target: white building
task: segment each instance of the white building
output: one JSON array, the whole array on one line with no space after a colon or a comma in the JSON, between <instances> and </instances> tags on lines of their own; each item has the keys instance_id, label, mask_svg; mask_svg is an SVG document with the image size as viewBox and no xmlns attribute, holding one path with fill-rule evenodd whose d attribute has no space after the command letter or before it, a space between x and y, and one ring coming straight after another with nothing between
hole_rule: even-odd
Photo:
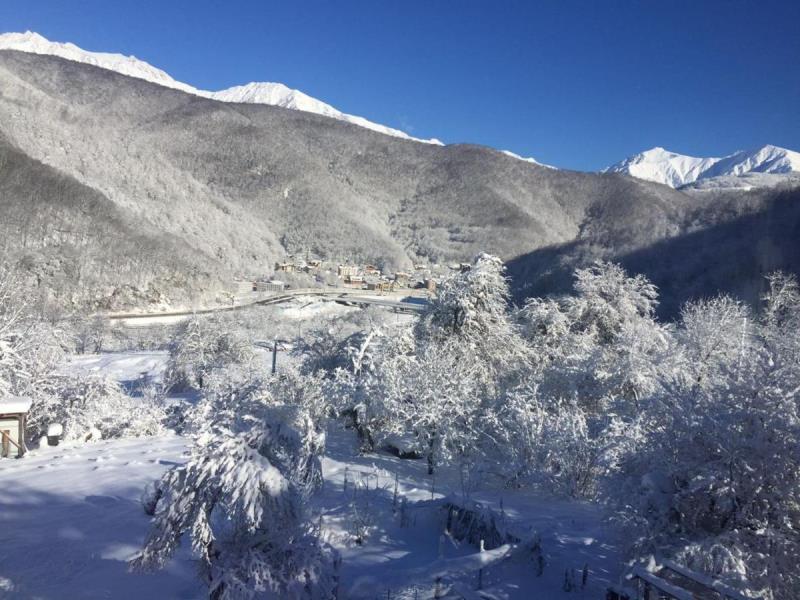
<instances>
[{"instance_id":1,"label":"white building","mask_svg":"<svg viewBox=\"0 0 800 600\"><path fill-rule=\"evenodd\" d=\"M256 288L258 292L282 292L287 288L287 284L281 281L275 280L270 281L260 281L256 282Z\"/></svg>"},{"instance_id":2,"label":"white building","mask_svg":"<svg viewBox=\"0 0 800 600\"><path fill-rule=\"evenodd\" d=\"M235 294L243 294L251 292L256 290L255 282L251 281L238 280L234 280L231 285L230 291Z\"/></svg>"}]
</instances>

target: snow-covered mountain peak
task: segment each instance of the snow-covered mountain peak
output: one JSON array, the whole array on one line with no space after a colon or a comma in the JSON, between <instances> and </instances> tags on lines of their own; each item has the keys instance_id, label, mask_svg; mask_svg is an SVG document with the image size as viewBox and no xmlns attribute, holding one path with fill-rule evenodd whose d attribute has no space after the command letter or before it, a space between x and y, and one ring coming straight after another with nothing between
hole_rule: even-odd
<instances>
[{"instance_id":1,"label":"snow-covered mountain peak","mask_svg":"<svg viewBox=\"0 0 800 600\"><path fill-rule=\"evenodd\" d=\"M662 183L673 187L677 187L695 181L705 169L709 168L718 158L701 158L683 155L672 152L660 147L655 147L624 160L602 171L609 172L625 173L641 179Z\"/></svg>"},{"instance_id":2,"label":"snow-covered mountain peak","mask_svg":"<svg viewBox=\"0 0 800 600\"><path fill-rule=\"evenodd\" d=\"M117 72L121 74L145 80L167 87L195 94L199 91L186 84L176 81L165 72L133 56L127 56L120 54L86 51L71 43L65 43L53 42L34 32L28 31L24 33L10 33L0 34L0 49L15 50L29 53L56 56L77 62L88 64Z\"/></svg>"},{"instance_id":3,"label":"snow-covered mountain peak","mask_svg":"<svg viewBox=\"0 0 800 600\"><path fill-rule=\"evenodd\" d=\"M415 138L402 131L372 122L362 117L346 114L328 104L314 98L298 90L290 88L281 83L267 82L252 82L247 84L230 88L216 92L202 92L201 95L224 102L266 104L313 113L344 121L391 136L439 145L444 145L439 140L435 139L428 140Z\"/></svg>"},{"instance_id":4,"label":"snow-covered mountain peak","mask_svg":"<svg viewBox=\"0 0 800 600\"><path fill-rule=\"evenodd\" d=\"M718 161L709 171L707 176L734 175L738 176L748 173L782 173L800 172L800 153L772 145L766 145L755 150L745 151L739 151Z\"/></svg>"},{"instance_id":5,"label":"snow-covered mountain peak","mask_svg":"<svg viewBox=\"0 0 800 600\"><path fill-rule=\"evenodd\" d=\"M34 32L28 31L24 33L10 33L0 34L0 50L14 50L36 54L51 55L117 72L124 75L145 80L156 84L224 102L265 104L309 112L344 121L391 136L427 143L442 145L441 141L434 139L427 140L415 138L402 131L372 122L362 117L347 114L298 90L292 89L280 83L255 82L215 92L205 91L175 80L165 72L135 57L118 54L86 51L71 43L53 42Z\"/></svg>"},{"instance_id":6,"label":"snow-covered mountain peak","mask_svg":"<svg viewBox=\"0 0 800 600\"><path fill-rule=\"evenodd\" d=\"M684 155L672 152L660 147L656 147L633 156L607 168L603 172L625 173L641 179L663 183L675 188L701 180L717 177L742 176L751 173L761 173L784 174L800 171L800 153L771 145L766 145L754 150L737 152L721 158L712 157L704 158Z\"/></svg>"},{"instance_id":7,"label":"snow-covered mountain peak","mask_svg":"<svg viewBox=\"0 0 800 600\"><path fill-rule=\"evenodd\" d=\"M315 99L298 90L292 89L280 83L270 82L252 82L247 84L233 87L217 92L212 92L211 97L222 101L244 103L268 104L331 116L342 114L330 105Z\"/></svg>"}]
</instances>

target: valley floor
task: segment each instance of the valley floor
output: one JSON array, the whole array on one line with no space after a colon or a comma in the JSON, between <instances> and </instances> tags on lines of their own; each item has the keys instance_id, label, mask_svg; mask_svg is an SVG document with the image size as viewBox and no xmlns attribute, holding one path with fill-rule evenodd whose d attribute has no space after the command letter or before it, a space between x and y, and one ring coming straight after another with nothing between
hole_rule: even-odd
<instances>
[{"instance_id":1,"label":"valley floor","mask_svg":"<svg viewBox=\"0 0 800 600\"><path fill-rule=\"evenodd\" d=\"M448 495L458 503L462 490L456 473L442 472L434 481L426 472L424 461L402 460L384 453L357 455L354 433L332 425L323 466L326 484L314 503L321 514L324 538L342 552L340 598L432 598L437 575L443 576L442 592L450 591L446 597L528 599L604 598L607 584L616 582L622 567L615 533L605 526L599 508L583 502L547 498L527 491L494 490L485 484L471 494L471 499L492 507L507 523L508 529L524 540L538 534L545 561L542 574L537 576L538 564L525 550L498 561L503 548L480 554L478 548L443 535L446 512L440 507ZM138 499L145 484L184 459L189 439L173 435L152 438L114 440L33 450L23 459L0 462L0 598L53 600L134 599L202 599L206 590L197 583L192 557L185 547L163 572L145 575L128 573L126 560L140 547L150 525ZM159 353L79 357L70 368L102 371L123 381L145 372L158 377L165 357ZM564 591L565 573L575 571L576 590ZM482 571L483 596L476 595L479 564L490 565ZM361 545L355 543L356 534L367 532ZM584 566L588 574L585 587L580 586ZM393 499L396 480L399 500ZM398 509L404 497L407 509Z\"/></svg>"}]
</instances>

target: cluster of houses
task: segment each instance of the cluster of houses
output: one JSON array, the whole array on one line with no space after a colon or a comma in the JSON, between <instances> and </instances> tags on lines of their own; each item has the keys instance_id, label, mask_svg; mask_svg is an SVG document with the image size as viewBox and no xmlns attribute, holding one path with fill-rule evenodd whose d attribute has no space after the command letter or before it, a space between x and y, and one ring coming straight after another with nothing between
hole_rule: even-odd
<instances>
[{"instance_id":1,"label":"cluster of houses","mask_svg":"<svg viewBox=\"0 0 800 600\"><path fill-rule=\"evenodd\" d=\"M279 272L292 273L296 272L315 273L321 270L323 264L321 260L315 259L309 259L307 260L301 260L294 262L291 261L279 262L275 264L275 273Z\"/></svg>"},{"instance_id":2,"label":"cluster of houses","mask_svg":"<svg viewBox=\"0 0 800 600\"><path fill-rule=\"evenodd\" d=\"M403 271L395 271L390 274L385 274L376 266L369 264L362 265L350 264L338 264L335 275L347 286L374 291L394 291L398 289L426 289L432 292L436 290L436 283L434 279L424 272L424 267L420 266L421 275L416 277L411 273Z\"/></svg>"},{"instance_id":3,"label":"cluster of houses","mask_svg":"<svg viewBox=\"0 0 800 600\"><path fill-rule=\"evenodd\" d=\"M254 292L280 292L293 287L280 278L295 279L294 274L306 274L315 278L317 282L372 291L387 292L402 289L423 289L434 293L436 289L436 279L426 265L415 265L412 271L394 271L390 273L383 273L381 269L371 264L341 263L327 263L317 258L316 259L286 260L274 264L274 277L269 279L233 281L232 293L239 294Z\"/></svg>"}]
</instances>

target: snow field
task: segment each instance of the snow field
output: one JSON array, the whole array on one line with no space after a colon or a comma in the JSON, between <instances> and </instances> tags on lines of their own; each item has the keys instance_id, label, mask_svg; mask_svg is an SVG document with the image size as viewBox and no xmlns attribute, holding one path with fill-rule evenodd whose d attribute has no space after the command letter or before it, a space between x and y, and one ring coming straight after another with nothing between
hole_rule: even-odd
<instances>
[{"instance_id":1,"label":"snow field","mask_svg":"<svg viewBox=\"0 0 800 600\"><path fill-rule=\"evenodd\" d=\"M206 590L196 581L193 560L185 547L163 572L145 575L128 573L126 562L140 547L150 525L139 501L143 486L183 459L189 440L178 435L155 438L127 439L33 450L25 459L0 463L0 476L5 492L0 499L0 529L5 543L0 548L0 598L82 599L109 598L202 599ZM313 507L322 514L323 537L343 554L341 598L408 597L433 598L436 576L443 576L443 592L455 581L464 594L478 586L477 565L493 561L508 548L481 554L475 546L443 534L446 515L440 504L458 489L456 473L443 469L433 481L426 473L424 461L402 460L383 453L358 456L354 433L334 424L329 432L326 456L323 461L325 484ZM533 532L539 534L547 566L539 577L532 557L518 552L483 570L483 590L497 598L601 598L607 583L616 580L621 565L612 533L603 526L599 510L586 503L543 498L529 492L486 490L475 493L473 498L499 511L501 498L510 529L522 537ZM565 569L575 569L579 576L584 564L588 564L590 575L586 589L571 593L563 591ZM120 358L103 362L117 375L125 375L121 363L139 368L142 358L133 356L126 362ZM354 520L363 519L368 532L362 544L354 542ZM398 484L398 501L394 501L395 476Z\"/></svg>"}]
</instances>

